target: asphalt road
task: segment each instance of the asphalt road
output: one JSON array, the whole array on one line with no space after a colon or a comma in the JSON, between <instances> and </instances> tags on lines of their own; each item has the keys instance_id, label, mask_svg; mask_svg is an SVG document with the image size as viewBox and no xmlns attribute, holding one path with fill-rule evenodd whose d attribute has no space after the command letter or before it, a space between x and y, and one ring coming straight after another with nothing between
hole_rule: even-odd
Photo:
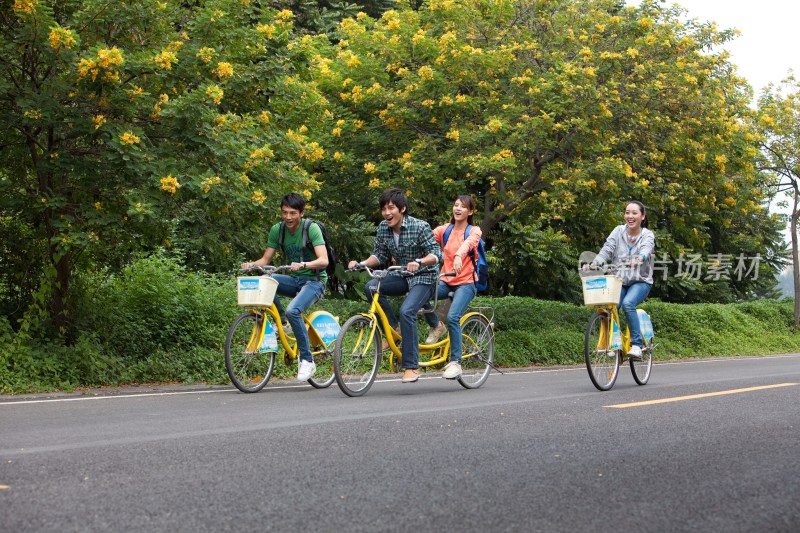
<instances>
[{"instance_id":1,"label":"asphalt road","mask_svg":"<svg viewBox=\"0 0 800 533\"><path fill-rule=\"evenodd\" d=\"M246 395L229 388L181 387L93 391L76 394L0 398L0 531L412 531L541 531L546 532L615 531L800 532L800 355L664 363L656 365L649 385L637 387L626 368L612 391L596 392L583 368L543 369L492 375L482 389L470 391L431 375L413 385L381 380L362 398L346 398L335 385L321 392L306 385L269 384L261 393Z\"/></svg>"}]
</instances>

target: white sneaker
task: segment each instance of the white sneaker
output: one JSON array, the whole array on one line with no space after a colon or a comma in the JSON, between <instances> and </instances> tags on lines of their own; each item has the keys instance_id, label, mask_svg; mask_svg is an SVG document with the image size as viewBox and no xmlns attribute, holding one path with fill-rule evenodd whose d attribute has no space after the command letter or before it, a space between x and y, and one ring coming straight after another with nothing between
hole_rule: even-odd
<instances>
[{"instance_id":1,"label":"white sneaker","mask_svg":"<svg viewBox=\"0 0 800 533\"><path fill-rule=\"evenodd\" d=\"M438 325L431 329L424 343L424 344L428 345L436 343L441 337L446 330L446 326L441 322L439 322Z\"/></svg>"},{"instance_id":2,"label":"white sneaker","mask_svg":"<svg viewBox=\"0 0 800 533\"><path fill-rule=\"evenodd\" d=\"M642 361L642 352L640 347L636 345L632 345L627 355L630 360L638 361Z\"/></svg>"},{"instance_id":3,"label":"white sneaker","mask_svg":"<svg viewBox=\"0 0 800 533\"><path fill-rule=\"evenodd\" d=\"M299 364L298 373L297 377L298 381L303 382L308 381L314 374L316 370L316 366L314 362L304 361L306 360L300 360Z\"/></svg>"},{"instance_id":4,"label":"white sneaker","mask_svg":"<svg viewBox=\"0 0 800 533\"><path fill-rule=\"evenodd\" d=\"M455 379L459 377L462 373L462 368L460 362L455 361L451 361L445 366L444 371L442 377L445 379Z\"/></svg>"}]
</instances>

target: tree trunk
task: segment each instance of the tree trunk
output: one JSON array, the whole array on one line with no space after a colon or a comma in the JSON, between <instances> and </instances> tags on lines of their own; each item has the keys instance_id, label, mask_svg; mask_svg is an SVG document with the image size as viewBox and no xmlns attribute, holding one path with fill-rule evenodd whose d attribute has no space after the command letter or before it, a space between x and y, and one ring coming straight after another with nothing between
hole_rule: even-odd
<instances>
[{"instance_id":1,"label":"tree trunk","mask_svg":"<svg viewBox=\"0 0 800 533\"><path fill-rule=\"evenodd\" d=\"M793 286L794 288L794 316L793 331L796 333L800 324L800 256L798 242L798 218L800 218L800 191L796 186L794 194L794 203L790 221L792 253Z\"/></svg>"},{"instance_id":2,"label":"tree trunk","mask_svg":"<svg viewBox=\"0 0 800 533\"><path fill-rule=\"evenodd\" d=\"M74 340L75 335L71 327L71 321L69 299L71 268L71 253L67 253L54 262L55 272L55 283L53 287L51 303L51 309L53 324L60 335L64 336L68 344L71 344Z\"/></svg>"}]
</instances>

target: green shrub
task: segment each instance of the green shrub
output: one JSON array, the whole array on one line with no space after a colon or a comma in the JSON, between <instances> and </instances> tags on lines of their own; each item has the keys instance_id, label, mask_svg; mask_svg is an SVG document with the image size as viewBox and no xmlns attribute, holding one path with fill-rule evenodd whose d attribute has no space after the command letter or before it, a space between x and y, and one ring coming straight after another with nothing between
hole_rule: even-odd
<instances>
[{"instance_id":1,"label":"green shrub","mask_svg":"<svg viewBox=\"0 0 800 533\"><path fill-rule=\"evenodd\" d=\"M6 318L0 316L0 392L7 393L150 382L194 382L229 383L224 367L223 346L229 325L242 310L236 306L235 276L217 276L187 271L177 257L158 255L137 260L117 275L84 276L80 283L84 294L77 307L81 335L71 346L58 339L43 340L15 334ZM793 302L765 300L736 304L672 304L651 300L642 306L652 317L658 345L656 359L790 352L800 350L800 335L792 334ZM593 309L565 303L509 296L500 298L477 297L472 306L489 308L496 332L496 364L502 367L583 363L584 330ZM368 310L367 302L325 297L313 309L326 309L344 323L351 315ZM292 378L296 371L279 360L274 375L276 379Z\"/></svg>"},{"instance_id":2,"label":"green shrub","mask_svg":"<svg viewBox=\"0 0 800 533\"><path fill-rule=\"evenodd\" d=\"M194 346L215 347L221 349L228 326L237 313L235 303L235 283L232 277L226 278L188 271L174 258L158 255L138 260L120 274L113 276L102 282L90 302L86 302L81 312L82 330L94 330L107 351L129 362L147 359L156 354L170 352L178 354L191 352Z\"/></svg>"}]
</instances>

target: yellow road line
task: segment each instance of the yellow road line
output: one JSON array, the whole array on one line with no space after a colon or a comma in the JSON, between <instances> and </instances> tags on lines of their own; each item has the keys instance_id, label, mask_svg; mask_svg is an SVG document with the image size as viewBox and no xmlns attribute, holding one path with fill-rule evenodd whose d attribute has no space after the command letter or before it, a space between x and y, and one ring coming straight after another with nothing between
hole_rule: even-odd
<instances>
[{"instance_id":1,"label":"yellow road line","mask_svg":"<svg viewBox=\"0 0 800 533\"><path fill-rule=\"evenodd\" d=\"M11 487L7 485L0 485L0 490L10 489L9 488Z\"/></svg>"},{"instance_id":2,"label":"yellow road line","mask_svg":"<svg viewBox=\"0 0 800 533\"><path fill-rule=\"evenodd\" d=\"M707 393L668 398L646 401L622 404L611 405L605 406L612 408L623 408L643 406L681 401L709 397L733 394L785 387L798 385L798 383L783 383L781 384L754 387Z\"/></svg>"}]
</instances>

